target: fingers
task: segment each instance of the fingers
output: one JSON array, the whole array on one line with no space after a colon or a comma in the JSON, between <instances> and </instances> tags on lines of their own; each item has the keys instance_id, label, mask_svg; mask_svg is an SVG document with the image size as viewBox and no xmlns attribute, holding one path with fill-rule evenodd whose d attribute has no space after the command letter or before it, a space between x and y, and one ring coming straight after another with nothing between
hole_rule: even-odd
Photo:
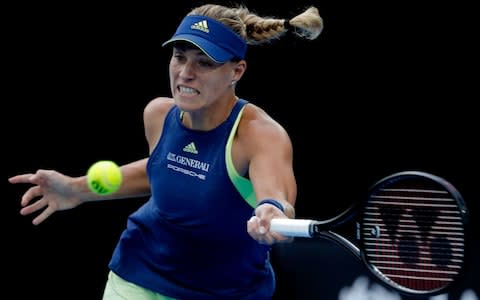
<instances>
[{"instance_id":1,"label":"fingers","mask_svg":"<svg viewBox=\"0 0 480 300\"><path fill-rule=\"evenodd\" d=\"M25 207L27 205L31 202L34 198L42 196L42 191L40 187L38 186L33 186L35 187L30 187L24 194L21 199L21 206Z\"/></svg>"},{"instance_id":2,"label":"fingers","mask_svg":"<svg viewBox=\"0 0 480 300\"><path fill-rule=\"evenodd\" d=\"M26 207L34 198L42 196L43 193L38 181L41 181L41 177L39 174L41 170L34 174L30 173L26 174L18 175L8 178L9 182L13 184L24 183L37 184L34 186L29 188L23 195L20 202L21 206Z\"/></svg>"},{"instance_id":3,"label":"fingers","mask_svg":"<svg viewBox=\"0 0 480 300\"><path fill-rule=\"evenodd\" d=\"M27 206L23 207L20 211L21 214L23 215L27 215L35 212L47 206L47 201L43 198Z\"/></svg>"},{"instance_id":4,"label":"fingers","mask_svg":"<svg viewBox=\"0 0 480 300\"><path fill-rule=\"evenodd\" d=\"M46 179L48 179L45 175L47 171L43 170L39 170L33 174L31 173L18 175L8 178L8 181L13 184L24 183L28 183L36 185L31 187L23 194L20 204L23 208L20 210L20 214L24 215L28 215L43 209L45 209L32 220L33 225L37 225L41 223L57 210L55 203L49 203L45 197L44 199L44 192L42 188L47 185ZM33 200L39 198L35 203L30 204Z\"/></svg>"},{"instance_id":5,"label":"fingers","mask_svg":"<svg viewBox=\"0 0 480 300\"><path fill-rule=\"evenodd\" d=\"M261 224L260 220L261 219L255 216L253 216L248 220L247 225L247 230L250 235L261 244L265 244L270 245L274 243L275 241L271 234L269 234L268 229L268 228Z\"/></svg>"},{"instance_id":6,"label":"fingers","mask_svg":"<svg viewBox=\"0 0 480 300\"><path fill-rule=\"evenodd\" d=\"M294 237L289 237L282 235L278 233L272 232L272 236L274 237L276 243L288 243L293 241L294 239Z\"/></svg>"},{"instance_id":7,"label":"fingers","mask_svg":"<svg viewBox=\"0 0 480 300\"><path fill-rule=\"evenodd\" d=\"M35 174L30 173L26 174L18 175L8 178L9 182L13 184L26 183L35 184L38 176ZM21 205L24 206L28 205L29 202L36 197L40 196L41 195L41 191L38 186L36 186L29 188L24 194L21 199Z\"/></svg>"},{"instance_id":8,"label":"fingers","mask_svg":"<svg viewBox=\"0 0 480 300\"><path fill-rule=\"evenodd\" d=\"M34 174L29 173L29 174L16 175L16 176L11 177L8 179L10 183L14 184L19 183L31 183L31 178Z\"/></svg>"},{"instance_id":9,"label":"fingers","mask_svg":"<svg viewBox=\"0 0 480 300\"><path fill-rule=\"evenodd\" d=\"M270 227L267 220L263 220L256 216L252 216L247 223L247 230L250 235L256 240L260 243L263 244L271 245L275 243L279 243L292 242L295 238L285 236L276 232L270 231Z\"/></svg>"},{"instance_id":10,"label":"fingers","mask_svg":"<svg viewBox=\"0 0 480 300\"><path fill-rule=\"evenodd\" d=\"M265 232L260 233L260 231L259 226L260 228L259 221L260 221L258 217L254 216L253 216L248 220L247 225L247 231L250 233L257 234L257 233L262 234Z\"/></svg>"},{"instance_id":11,"label":"fingers","mask_svg":"<svg viewBox=\"0 0 480 300\"><path fill-rule=\"evenodd\" d=\"M33 225L37 225L41 223L51 215L55 212L55 209L54 209L49 206L47 206L47 208L41 213L36 217L33 219L32 223Z\"/></svg>"},{"instance_id":12,"label":"fingers","mask_svg":"<svg viewBox=\"0 0 480 300\"><path fill-rule=\"evenodd\" d=\"M41 223L46 219L52 215L57 209L53 206L48 204L47 200L43 198L41 198L41 199L32 204L25 207L20 210L21 215L28 215L37 211L44 209L41 213L32 220L32 224L37 225Z\"/></svg>"}]
</instances>

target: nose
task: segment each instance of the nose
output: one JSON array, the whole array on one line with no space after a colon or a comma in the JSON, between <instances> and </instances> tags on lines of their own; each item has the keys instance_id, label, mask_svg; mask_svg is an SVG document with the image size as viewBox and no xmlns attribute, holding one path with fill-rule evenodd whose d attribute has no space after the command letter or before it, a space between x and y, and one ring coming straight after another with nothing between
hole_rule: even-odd
<instances>
[{"instance_id":1,"label":"nose","mask_svg":"<svg viewBox=\"0 0 480 300\"><path fill-rule=\"evenodd\" d=\"M189 79L193 78L195 74L195 70L193 62L189 61L185 62L180 68L180 72L179 73L180 77L187 79Z\"/></svg>"}]
</instances>

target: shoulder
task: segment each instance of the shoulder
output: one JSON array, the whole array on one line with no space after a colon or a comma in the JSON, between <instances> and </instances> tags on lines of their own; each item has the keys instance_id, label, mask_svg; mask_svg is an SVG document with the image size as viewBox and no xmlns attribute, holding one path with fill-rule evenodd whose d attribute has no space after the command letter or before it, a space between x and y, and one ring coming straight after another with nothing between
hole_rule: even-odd
<instances>
[{"instance_id":1,"label":"shoulder","mask_svg":"<svg viewBox=\"0 0 480 300\"><path fill-rule=\"evenodd\" d=\"M258 106L251 103L248 103L245 107L237 132L239 137L246 137L246 140L257 144L260 143L273 143L277 145L280 143L290 147L290 137L285 129L278 121L273 118L264 110Z\"/></svg>"},{"instance_id":2,"label":"shoulder","mask_svg":"<svg viewBox=\"0 0 480 300\"><path fill-rule=\"evenodd\" d=\"M144 118L147 119L154 117L154 118L158 118L158 115L166 115L166 114L174 104L174 102L172 98L162 97L158 97L153 99L145 106L144 113Z\"/></svg>"},{"instance_id":3,"label":"shoulder","mask_svg":"<svg viewBox=\"0 0 480 300\"><path fill-rule=\"evenodd\" d=\"M245 107L239 126L244 130L250 132L264 131L276 134L284 135L288 135L286 131L282 125L278 121L273 118L263 109L258 106L251 103L248 103Z\"/></svg>"},{"instance_id":4,"label":"shoulder","mask_svg":"<svg viewBox=\"0 0 480 300\"><path fill-rule=\"evenodd\" d=\"M169 110L173 107L174 103L173 99L169 98L160 97L152 100L145 107L143 115L145 135L149 145L151 152L159 140L163 130L164 121Z\"/></svg>"}]
</instances>

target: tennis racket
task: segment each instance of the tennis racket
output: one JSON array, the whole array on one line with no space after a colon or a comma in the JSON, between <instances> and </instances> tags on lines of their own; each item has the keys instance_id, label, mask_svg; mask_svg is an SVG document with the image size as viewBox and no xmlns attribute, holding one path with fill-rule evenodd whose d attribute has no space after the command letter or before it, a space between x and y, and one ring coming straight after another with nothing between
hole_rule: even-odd
<instances>
[{"instance_id":1,"label":"tennis racket","mask_svg":"<svg viewBox=\"0 0 480 300\"><path fill-rule=\"evenodd\" d=\"M305 219L272 219L270 229L286 236L329 239L343 246L361 260L372 274L387 286L407 295L435 295L451 287L461 273L465 261L467 209L461 195L454 186L442 178L428 173L417 171L406 171L393 174L380 180L371 187L365 200L357 203L336 217L325 221ZM349 224L349 231L343 231Z\"/></svg>"}]
</instances>

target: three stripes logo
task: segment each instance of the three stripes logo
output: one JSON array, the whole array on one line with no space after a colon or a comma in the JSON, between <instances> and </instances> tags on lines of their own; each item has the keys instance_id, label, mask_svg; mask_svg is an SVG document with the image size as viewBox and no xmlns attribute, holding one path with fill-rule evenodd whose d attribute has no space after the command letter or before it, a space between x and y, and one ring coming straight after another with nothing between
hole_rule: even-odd
<instances>
[{"instance_id":1,"label":"three stripes logo","mask_svg":"<svg viewBox=\"0 0 480 300\"><path fill-rule=\"evenodd\" d=\"M199 30L205 32L205 33L209 33L209 31L208 24L206 20L202 20L204 21L195 22L197 23L192 24L190 28L193 29Z\"/></svg>"},{"instance_id":2,"label":"three stripes logo","mask_svg":"<svg viewBox=\"0 0 480 300\"><path fill-rule=\"evenodd\" d=\"M198 152L194 143L195 142L192 142L190 143L183 148L183 151L186 152L192 153L194 154L198 154Z\"/></svg>"}]
</instances>

